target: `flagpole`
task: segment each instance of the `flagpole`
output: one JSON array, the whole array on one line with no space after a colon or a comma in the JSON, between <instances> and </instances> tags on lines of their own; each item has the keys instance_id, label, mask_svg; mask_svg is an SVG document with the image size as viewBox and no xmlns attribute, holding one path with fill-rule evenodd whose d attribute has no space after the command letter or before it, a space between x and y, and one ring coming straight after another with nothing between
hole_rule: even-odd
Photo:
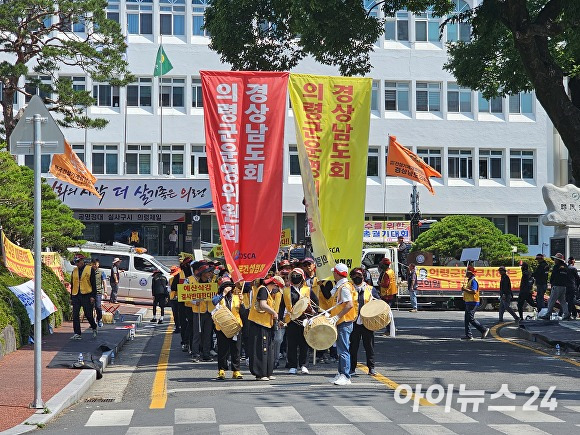
<instances>
[{"instance_id":1,"label":"flagpole","mask_svg":"<svg viewBox=\"0 0 580 435\"><path fill-rule=\"evenodd\" d=\"M128 112L128 84L125 87L125 93L124 116L124 172L125 176L127 173L127 134ZM125 34L125 42L126 46L125 51L125 61L128 62L128 27ZM138 168L137 170L138 174L139 172ZM137 85L138 87L138 82Z\"/></svg>"},{"instance_id":2,"label":"flagpole","mask_svg":"<svg viewBox=\"0 0 580 435\"><path fill-rule=\"evenodd\" d=\"M387 180L387 160L386 158L385 161L385 169L384 176L385 178L383 186L383 196L384 194L383 203L383 230L386 226L386 214L387 192L387 186L386 188ZM387 244L387 242L386 237L383 237L383 248L386 248ZM388 145L387 143L386 154L386 155L388 159ZM389 137L389 135L386 136Z\"/></svg>"},{"instance_id":3,"label":"flagpole","mask_svg":"<svg viewBox=\"0 0 580 435\"><path fill-rule=\"evenodd\" d=\"M163 166L163 112L162 89L163 65L163 59L160 66L160 74L158 77L159 92L160 112L160 148L159 157L160 161L159 164L160 171L160 175L164 175ZM160 47L163 54L162 38L162 34L160 31Z\"/></svg>"}]
</instances>

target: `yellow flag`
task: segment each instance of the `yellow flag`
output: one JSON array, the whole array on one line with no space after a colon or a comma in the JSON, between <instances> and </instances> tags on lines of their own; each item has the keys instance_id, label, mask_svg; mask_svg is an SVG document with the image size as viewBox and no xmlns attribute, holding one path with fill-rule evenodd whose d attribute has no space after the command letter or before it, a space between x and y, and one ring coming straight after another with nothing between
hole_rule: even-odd
<instances>
[{"instance_id":1,"label":"yellow flag","mask_svg":"<svg viewBox=\"0 0 580 435\"><path fill-rule=\"evenodd\" d=\"M86 190L98 197L101 198L101 196L94 186L96 179L72 149L71 145L65 140L65 154L55 154L52 159L50 171L56 178L69 183Z\"/></svg>"},{"instance_id":2,"label":"yellow flag","mask_svg":"<svg viewBox=\"0 0 580 435\"><path fill-rule=\"evenodd\" d=\"M321 232L335 261L345 263L350 269L360 265L362 246L362 228L364 224L368 146L372 78L337 77L290 74L290 96L295 117L297 140L306 201L309 215L317 216L315 208L319 208ZM310 185L307 180L310 175L313 180L314 190L317 194L317 201L309 197ZM319 255L312 236L315 257ZM301 157L301 153L308 158L308 166Z\"/></svg>"}]
</instances>

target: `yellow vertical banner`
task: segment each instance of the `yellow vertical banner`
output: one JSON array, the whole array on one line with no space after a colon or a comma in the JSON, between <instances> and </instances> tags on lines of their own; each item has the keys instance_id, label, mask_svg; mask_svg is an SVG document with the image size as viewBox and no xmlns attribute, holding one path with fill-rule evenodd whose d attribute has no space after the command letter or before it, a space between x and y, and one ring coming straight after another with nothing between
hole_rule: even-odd
<instances>
[{"instance_id":1,"label":"yellow vertical banner","mask_svg":"<svg viewBox=\"0 0 580 435\"><path fill-rule=\"evenodd\" d=\"M335 77L300 74L291 74L289 88L295 120L299 158L313 247L318 266L319 255L327 256L331 268L334 261L344 263L351 268L359 265L362 251L362 234L360 230L364 224L368 146L372 78ZM318 251L315 241L315 231L321 231L327 248ZM320 229L316 228L318 216Z\"/></svg>"},{"instance_id":2,"label":"yellow vertical banner","mask_svg":"<svg viewBox=\"0 0 580 435\"><path fill-rule=\"evenodd\" d=\"M16 275L27 278L34 279L34 259L32 253L29 249L22 248L13 243L5 236L3 230L1 232L3 259L6 268Z\"/></svg>"}]
</instances>

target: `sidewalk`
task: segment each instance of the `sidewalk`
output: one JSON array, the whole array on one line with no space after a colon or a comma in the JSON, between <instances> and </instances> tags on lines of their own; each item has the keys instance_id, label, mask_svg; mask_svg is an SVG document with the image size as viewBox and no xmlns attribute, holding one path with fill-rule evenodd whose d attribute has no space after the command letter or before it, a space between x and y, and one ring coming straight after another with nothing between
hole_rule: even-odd
<instances>
[{"instance_id":1,"label":"sidewalk","mask_svg":"<svg viewBox=\"0 0 580 435\"><path fill-rule=\"evenodd\" d=\"M122 305L119 310L125 321L114 324L105 324L103 328L99 328L99 336L93 340L91 329L85 330L89 325L86 321L81 324L83 329L83 340L71 342L70 338L73 334L72 322L65 322L50 335L42 337L42 398L49 413L28 408L34 398L34 345L27 345L1 359L0 364L0 416L0 433L16 434L35 429L37 423L41 423L55 417L60 410L78 400L96 378L96 371L67 368L76 361L81 351L86 361L90 361L89 355L93 355L95 360L101 359L105 364L110 353L106 349L120 348L128 337L129 329L115 329L139 321L138 312L145 313L146 309L132 305ZM27 421L33 425L21 425Z\"/></svg>"},{"instance_id":2,"label":"sidewalk","mask_svg":"<svg viewBox=\"0 0 580 435\"><path fill-rule=\"evenodd\" d=\"M568 350L580 352L580 321L537 320L525 320L520 323L518 330L518 336L532 342L542 342L552 348L559 344L562 351Z\"/></svg>"}]
</instances>

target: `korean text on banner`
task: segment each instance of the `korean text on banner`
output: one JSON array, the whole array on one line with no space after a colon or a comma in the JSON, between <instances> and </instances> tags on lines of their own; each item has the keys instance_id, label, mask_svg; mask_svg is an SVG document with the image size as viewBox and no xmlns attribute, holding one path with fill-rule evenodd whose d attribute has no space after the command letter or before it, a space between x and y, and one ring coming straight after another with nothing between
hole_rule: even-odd
<instances>
[{"instance_id":1,"label":"korean text on banner","mask_svg":"<svg viewBox=\"0 0 580 435\"><path fill-rule=\"evenodd\" d=\"M217 294L218 288L216 283L194 283L190 284L177 284L178 302L187 302L203 300L208 300Z\"/></svg>"},{"instance_id":2,"label":"korean text on banner","mask_svg":"<svg viewBox=\"0 0 580 435\"><path fill-rule=\"evenodd\" d=\"M18 298L25 307L31 323L34 324L35 317L34 312L34 281L30 280L18 286L8 287ZM57 309L53 303L42 289L41 299L42 303L41 312L41 319L44 319L53 313L57 311Z\"/></svg>"},{"instance_id":3,"label":"korean text on banner","mask_svg":"<svg viewBox=\"0 0 580 435\"><path fill-rule=\"evenodd\" d=\"M418 290L427 291L456 291L461 292L461 287L466 281L465 273L466 267L424 266L417 266L416 270L418 281ZM496 267L476 267L476 277L481 291L499 291L501 277ZM512 290L518 290L522 275L520 267L506 267L506 272L510 279Z\"/></svg>"},{"instance_id":4,"label":"korean text on banner","mask_svg":"<svg viewBox=\"0 0 580 435\"><path fill-rule=\"evenodd\" d=\"M289 228L285 228L287 229L282 229L281 234L280 246L289 246L292 244L291 229Z\"/></svg>"},{"instance_id":5,"label":"korean text on banner","mask_svg":"<svg viewBox=\"0 0 580 435\"><path fill-rule=\"evenodd\" d=\"M101 199L101 195L95 188L96 179L72 149L71 145L65 140L65 154L56 154L53 156L49 172L53 174L56 178L69 183L86 190Z\"/></svg>"},{"instance_id":6,"label":"korean text on banner","mask_svg":"<svg viewBox=\"0 0 580 435\"><path fill-rule=\"evenodd\" d=\"M290 95L295 118L301 171L305 170L302 165L301 152L307 156L318 199L321 229L330 250L337 262L343 262L350 268L359 265L362 246L362 236L361 232L364 222L366 187L366 179L372 78L333 77L298 74L290 74ZM314 213L315 201L311 198L302 171L304 189L308 212ZM313 239L313 247L317 256L316 248Z\"/></svg>"},{"instance_id":7,"label":"korean text on banner","mask_svg":"<svg viewBox=\"0 0 580 435\"><path fill-rule=\"evenodd\" d=\"M43 263L47 265L48 267L52 269L55 274L59 278L61 282L64 282L64 277L63 266L61 260L60 254L56 252L41 252Z\"/></svg>"},{"instance_id":8,"label":"korean text on banner","mask_svg":"<svg viewBox=\"0 0 580 435\"><path fill-rule=\"evenodd\" d=\"M363 242L370 243L392 243L397 242L399 236L402 236L405 242L410 242L411 226L410 221L364 221L363 238Z\"/></svg>"},{"instance_id":9,"label":"korean text on banner","mask_svg":"<svg viewBox=\"0 0 580 435\"><path fill-rule=\"evenodd\" d=\"M430 177L442 178L441 174L423 161L423 159L397 142L395 136L389 136L389 144L387 160L387 175L402 177L421 183L434 195L435 193L430 181Z\"/></svg>"},{"instance_id":10,"label":"korean text on banner","mask_svg":"<svg viewBox=\"0 0 580 435\"><path fill-rule=\"evenodd\" d=\"M5 236L3 231L1 232L2 244L3 258L5 266L12 272L22 277L34 279L34 261L32 253L29 249L22 248L13 243Z\"/></svg>"},{"instance_id":11,"label":"korean text on banner","mask_svg":"<svg viewBox=\"0 0 580 435\"><path fill-rule=\"evenodd\" d=\"M271 264L275 261L279 248L282 219L282 184L281 157L283 153L283 141L288 73L270 72L253 72L201 71L207 160L213 204L215 209L226 263L232 267L232 277L236 282L243 279L248 281L265 276Z\"/></svg>"}]
</instances>

